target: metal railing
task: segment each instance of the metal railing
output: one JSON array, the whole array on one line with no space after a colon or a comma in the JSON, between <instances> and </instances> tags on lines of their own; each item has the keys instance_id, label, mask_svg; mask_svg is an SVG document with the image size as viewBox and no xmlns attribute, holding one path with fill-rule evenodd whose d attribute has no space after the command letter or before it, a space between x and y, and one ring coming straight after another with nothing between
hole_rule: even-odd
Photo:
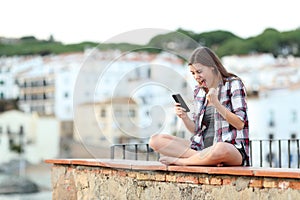
<instances>
[{"instance_id":1,"label":"metal railing","mask_svg":"<svg viewBox=\"0 0 300 200\"><path fill-rule=\"evenodd\" d=\"M257 167L266 167L289 168L300 168L300 152L299 139L273 139L271 140L250 140L250 165ZM115 159L117 158L121 159L140 160L144 160L148 161L153 160L158 160L160 156L159 153L155 152L151 149L147 143L128 143L126 144L115 144L111 146L111 159Z\"/></svg>"},{"instance_id":2,"label":"metal railing","mask_svg":"<svg viewBox=\"0 0 300 200\"><path fill-rule=\"evenodd\" d=\"M271 140L250 140L250 152L251 164L252 166L267 167L290 168L300 168L300 158L299 143L299 139L273 139Z\"/></svg>"},{"instance_id":3,"label":"metal railing","mask_svg":"<svg viewBox=\"0 0 300 200\"><path fill-rule=\"evenodd\" d=\"M154 160L158 160L159 158L159 153L154 152L151 148L150 148L148 143L130 143L126 144L115 144L111 146L111 159L115 159L115 156L118 155L118 157L121 157L121 159L125 159L142 160L147 160L145 161Z\"/></svg>"}]
</instances>

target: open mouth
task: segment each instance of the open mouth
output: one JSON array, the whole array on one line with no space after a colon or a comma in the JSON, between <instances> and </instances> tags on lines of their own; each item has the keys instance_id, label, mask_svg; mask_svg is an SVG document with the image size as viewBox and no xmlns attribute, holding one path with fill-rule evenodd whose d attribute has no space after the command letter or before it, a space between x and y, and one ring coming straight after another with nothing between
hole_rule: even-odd
<instances>
[{"instance_id":1,"label":"open mouth","mask_svg":"<svg viewBox=\"0 0 300 200\"><path fill-rule=\"evenodd\" d=\"M201 80L199 83L200 87L203 88L206 93L210 90L208 88L205 80Z\"/></svg>"},{"instance_id":2,"label":"open mouth","mask_svg":"<svg viewBox=\"0 0 300 200\"><path fill-rule=\"evenodd\" d=\"M199 85L202 87L207 87L206 81L204 79L200 81L199 80Z\"/></svg>"},{"instance_id":3,"label":"open mouth","mask_svg":"<svg viewBox=\"0 0 300 200\"><path fill-rule=\"evenodd\" d=\"M206 83L204 82L206 81L202 80L200 81L200 85L202 85Z\"/></svg>"}]
</instances>

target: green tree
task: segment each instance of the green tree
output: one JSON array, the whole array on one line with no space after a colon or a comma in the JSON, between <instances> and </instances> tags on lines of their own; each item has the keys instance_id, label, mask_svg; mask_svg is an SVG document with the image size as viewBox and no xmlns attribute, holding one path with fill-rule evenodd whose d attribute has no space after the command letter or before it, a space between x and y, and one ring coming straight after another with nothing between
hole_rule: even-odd
<instances>
[{"instance_id":1,"label":"green tree","mask_svg":"<svg viewBox=\"0 0 300 200\"><path fill-rule=\"evenodd\" d=\"M276 56L278 55L278 52L280 48L280 34L277 30L269 28L270 29L267 29L261 34L254 38L253 38L252 42L255 43L256 49L258 52L267 53L269 52Z\"/></svg>"},{"instance_id":2,"label":"green tree","mask_svg":"<svg viewBox=\"0 0 300 200\"><path fill-rule=\"evenodd\" d=\"M234 39L242 39L227 31L218 30L220 31L215 31L207 32L199 34L196 36L196 40L202 45L206 46L211 47L214 49L216 49L222 45L227 41Z\"/></svg>"},{"instance_id":3,"label":"green tree","mask_svg":"<svg viewBox=\"0 0 300 200\"><path fill-rule=\"evenodd\" d=\"M280 46L288 51L288 54L291 54L295 56L300 56L300 49L299 51L300 45L300 29L297 29L293 31L290 31L282 33L281 41L280 42Z\"/></svg>"}]
</instances>

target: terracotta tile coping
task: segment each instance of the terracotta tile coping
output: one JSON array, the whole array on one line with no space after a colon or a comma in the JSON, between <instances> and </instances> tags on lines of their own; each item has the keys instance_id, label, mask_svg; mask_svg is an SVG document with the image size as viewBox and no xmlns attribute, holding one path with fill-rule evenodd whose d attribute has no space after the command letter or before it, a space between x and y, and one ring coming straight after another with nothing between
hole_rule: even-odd
<instances>
[{"instance_id":1,"label":"terracotta tile coping","mask_svg":"<svg viewBox=\"0 0 300 200\"><path fill-rule=\"evenodd\" d=\"M179 172L198 173L210 174L229 175L253 176L260 177L267 177L290 178L300 178L300 169L284 168L270 168L248 167L228 167L196 166L168 166L164 165L157 161L139 161L135 160L109 159L47 159L44 163L52 164L71 165L75 165L99 167L104 167L122 169L138 170L159 171Z\"/></svg>"}]
</instances>

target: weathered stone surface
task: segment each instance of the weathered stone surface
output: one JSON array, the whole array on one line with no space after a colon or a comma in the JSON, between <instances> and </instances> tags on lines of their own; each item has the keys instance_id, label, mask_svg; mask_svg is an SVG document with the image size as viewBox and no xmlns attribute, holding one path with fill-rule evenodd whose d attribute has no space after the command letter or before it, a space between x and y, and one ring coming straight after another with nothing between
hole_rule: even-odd
<instances>
[{"instance_id":1,"label":"weathered stone surface","mask_svg":"<svg viewBox=\"0 0 300 200\"><path fill-rule=\"evenodd\" d=\"M273 184L268 188L263 188L252 186L254 182L264 180L278 182L283 181L279 178L270 178L266 179L243 176L215 175L191 173L178 173L163 171L144 171L99 167L55 165L52 170L53 200L57 200L66 199L71 200L75 199L86 200L94 199L109 200L141 200L163 200L202 199L209 200L240 199L300 199L300 191L286 186L282 189ZM285 186L298 180L296 179L285 179ZM182 181L179 176L189 177L188 181ZM189 181L193 177L197 180L206 180L204 181ZM155 177L167 177L166 179L162 178L158 179Z\"/></svg>"}]
</instances>

